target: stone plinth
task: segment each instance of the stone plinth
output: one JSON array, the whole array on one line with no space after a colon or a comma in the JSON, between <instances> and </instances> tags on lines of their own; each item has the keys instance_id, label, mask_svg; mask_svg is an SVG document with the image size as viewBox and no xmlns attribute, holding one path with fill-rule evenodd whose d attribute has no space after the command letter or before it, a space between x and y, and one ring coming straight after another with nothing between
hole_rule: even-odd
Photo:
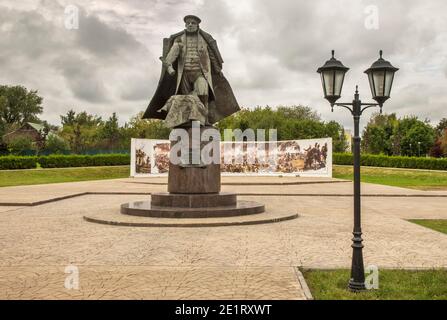
<instances>
[{"instance_id":1,"label":"stone plinth","mask_svg":"<svg viewBox=\"0 0 447 320\"><path fill-rule=\"evenodd\" d=\"M175 155L171 152L171 159L169 167L168 186L168 192L172 193L191 194L196 194L219 193L221 189L221 182L220 163L205 164L201 165L198 163L192 166L187 166L193 163L192 155L188 154L189 161L186 165L182 164L173 164L176 162L171 160ZM217 128L210 126L205 126L196 131L200 133L195 136L193 134L193 128L182 128L187 131L189 138L189 147L191 153L193 148L199 148L196 153L199 157L206 146L211 147L212 141L205 141L201 142L200 137L206 129L217 130ZM215 158L220 159L220 144L217 142L217 148L213 149L216 153ZM171 150L175 149L175 146L181 142L171 141Z\"/></svg>"},{"instance_id":2,"label":"stone plinth","mask_svg":"<svg viewBox=\"0 0 447 320\"><path fill-rule=\"evenodd\" d=\"M194 208L213 207L232 206L237 204L237 197L235 193L227 193L205 194L183 194L161 193L156 193L151 196L151 201L153 206L172 207Z\"/></svg>"},{"instance_id":3,"label":"stone plinth","mask_svg":"<svg viewBox=\"0 0 447 320\"><path fill-rule=\"evenodd\" d=\"M202 168L187 167L183 169L181 166L170 163L168 181L168 190L170 193L189 194L199 194L220 193L221 183L220 164L212 164Z\"/></svg>"}]
</instances>

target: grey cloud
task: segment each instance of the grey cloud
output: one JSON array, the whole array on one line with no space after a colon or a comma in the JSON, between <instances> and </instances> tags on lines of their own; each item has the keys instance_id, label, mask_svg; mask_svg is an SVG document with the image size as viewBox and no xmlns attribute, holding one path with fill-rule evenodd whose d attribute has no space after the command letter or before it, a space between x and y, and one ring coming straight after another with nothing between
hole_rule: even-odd
<instances>
[{"instance_id":1,"label":"grey cloud","mask_svg":"<svg viewBox=\"0 0 447 320\"><path fill-rule=\"evenodd\" d=\"M235 24L232 13L230 12L230 8L226 2L220 1L207 1L205 5L200 8L197 13L202 20L201 27L215 35L224 34L231 31Z\"/></svg>"},{"instance_id":2,"label":"grey cloud","mask_svg":"<svg viewBox=\"0 0 447 320\"><path fill-rule=\"evenodd\" d=\"M413 29L409 17L408 9L414 1L397 3L378 1L379 15L379 30L367 30L364 26L365 15L364 8L371 3L363 2L343 1L331 2L319 0L310 2L279 0L273 1L262 0L257 2L257 9L252 20L256 27L242 30L240 34L240 46L242 51L252 54L257 51L277 57L281 64L290 69L299 72L312 73L328 57L331 49L335 49L344 61L348 61L351 66L363 65L369 57L383 48L389 56L398 49L401 41L408 36ZM419 36L427 42L426 35L412 32L412 36ZM394 18L399 15L399 19Z\"/></svg>"},{"instance_id":3,"label":"grey cloud","mask_svg":"<svg viewBox=\"0 0 447 320\"><path fill-rule=\"evenodd\" d=\"M197 14L203 21L201 26L215 37L225 60L224 71L241 103L248 107L267 104L304 103L316 108L326 120L337 119L349 126L352 120L341 112L331 114L322 96L319 80L315 70L330 57L330 50L335 48L336 54L350 69L343 93L345 100L349 100L357 83L361 86L361 95L364 100L371 100L364 71L377 57L379 49L384 49L384 57L400 68L391 99L386 104L387 111L395 111L402 115L406 113L416 113L422 117L429 115L434 121L445 115L446 95L439 82L447 73L444 57L447 47L447 22L442 15L447 10L447 2L436 0L423 2L414 0L387 1L383 0L318 0L314 1L296 0L247 0L242 1L214 0L197 1L193 0L163 1L73 0L41 1L36 11L22 3L19 10L14 0L3 0L0 6L0 81L4 83L23 83L40 92L46 98L45 113L61 109L60 104L68 103L73 107L85 105L93 112L118 111L122 120L144 109L156 88L161 66L158 57L161 51L162 38L184 29L182 18L187 14ZM81 10L80 29L68 31L51 17L61 17L65 4L75 3ZM379 7L380 30L365 30L364 25L364 8L371 4Z\"/></svg>"},{"instance_id":4,"label":"grey cloud","mask_svg":"<svg viewBox=\"0 0 447 320\"><path fill-rule=\"evenodd\" d=\"M150 95L154 94L158 79L157 79L155 74L150 72L150 70L143 69L141 73L135 73L129 76L126 82L127 86L123 90L120 97L124 100L131 101L137 101L146 100L150 99Z\"/></svg>"},{"instance_id":5,"label":"grey cloud","mask_svg":"<svg viewBox=\"0 0 447 320\"><path fill-rule=\"evenodd\" d=\"M23 11L6 8L0 11L0 44L2 48L0 52L0 64L4 66L3 72L11 71L10 79L20 80L10 65L11 61L19 59L27 62L33 74L43 73L47 79L58 73L65 79L67 86L76 99L93 103L100 103L108 101L115 95L120 96L120 91L125 92L124 96L134 99L143 98L142 92L125 83L118 83L119 74L147 69L147 62L143 59L150 54L147 49L130 34L123 29L116 26L112 27L95 16L88 13L80 6L80 28L76 30L67 30L57 20L44 17L41 12L48 12L56 17L64 13L64 7L54 2L42 1L40 11ZM50 88L45 89L40 81L21 72L22 76L26 76L27 83L34 83L34 88L39 88L42 93L55 91ZM58 81L59 86L63 85Z\"/></svg>"},{"instance_id":6,"label":"grey cloud","mask_svg":"<svg viewBox=\"0 0 447 320\"><path fill-rule=\"evenodd\" d=\"M108 25L101 21L96 16L81 14L79 22L79 28L76 33L78 46L85 48L91 53L101 57L113 56L120 53L120 51L124 50L128 51L140 48L141 44L131 35L121 28L115 28Z\"/></svg>"},{"instance_id":7,"label":"grey cloud","mask_svg":"<svg viewBox=\"0 0 447 320\"><path fill-rule=\"evenodd\" d=\"M109 99L104 85L103 78L97 71L97 67L92 62L73 55L66 55L54 61L53 65L61 71L74 95L78 98L90 102L104 102Z\"/></svg>"},{"instance_id":8,"label":"grey cloud","mask_svg":"<svg viewBox=\"0 0 447 320\"><path fill-rule=\"evenodd\" d=\"M54 28L51 22L43 18L43 16L36 12L30 11L23 12L6 8L0 6L0 48L0 62L8 63L8 58L12 56L15 57L20 56L29 59L38 59L50 51L57 46L57 39L58 35L54 33Z\"/></svg>"}]
</instances>

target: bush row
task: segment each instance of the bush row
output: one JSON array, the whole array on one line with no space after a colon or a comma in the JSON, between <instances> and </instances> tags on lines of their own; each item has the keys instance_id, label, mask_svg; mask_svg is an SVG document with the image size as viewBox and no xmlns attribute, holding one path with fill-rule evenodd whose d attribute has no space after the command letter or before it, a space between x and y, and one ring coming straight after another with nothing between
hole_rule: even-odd
<instances>
[{"instance_id":1,"label":"bush row","mask_svg":"<svg viewBox=\"0 0 447 320\"><path fill-rule=\"evenodd\" d=\"M29 169L36 168L37 162L37 157L35 156L1 156L0 159L0 170L24 169Z\"/></svg>"},{"instance_id":2,"label":"bush row","mask_svg":"<svg viewBox=\"0 0 447 320\"><path fill-rule=\"evenodd\" d=\"M0 157L0 170L23 169L29 169L36 168L39 163L42 168L84 167L93 166L105 166L130 165L130 155L126 154L103 154L101 155L61 155L39 156L4 156ZM413 157L391 156L363 154L361 157L361 166L389 167L439 170L447 170L447 158L423 158ZM333 164L346 165L353 165L353 158L352 154L346 153L333 153Z\"/></svg>"},{"instance_id":3,"label":"bush row","mask_svg":"<svg viewBox=\"0 0 447 320\"><path fill-rule=\"evenodd\" d=\"M422 169L437 170L447 170L447 158L429 158L415 157L393 156L362 154L361 157L361 165L364 166L387 167L404 168ZM346 165L353 165L353 155L349 153L333 153L333 164Z\"/></svg>"},{"instance_id":4,"label":"bush row","mask_svg":"<svg viewBox=\"0 0 447 320\"><path fill-rule=\"evenodd\" d=\"M29 169L36 168L39 163L42 168L52 168L75 167L102 166L130 165L130 155L126 154L104 154L102 155L61 155L39 156L6 156L0 157L0 170L23 169Z\"/></svg>"}]
</instances>

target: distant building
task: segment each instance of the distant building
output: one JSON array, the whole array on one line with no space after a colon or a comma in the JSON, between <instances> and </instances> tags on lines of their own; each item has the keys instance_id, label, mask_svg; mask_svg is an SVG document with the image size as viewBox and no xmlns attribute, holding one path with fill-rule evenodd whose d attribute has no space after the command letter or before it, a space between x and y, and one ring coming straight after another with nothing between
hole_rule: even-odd
<instances>
[{"instance_id":1,"label":"distant building","mask_svg":"<svg viewBox=\"0 0 447 320\"><path fill-rule=\"evenodd\" d=\"M22 137L29 137L33 143L39 144L43 142L50 136L55 136L59 138L56 134L50 131L46 136L44 125L36 123L28 122L18 129L12 132L7 134L2 137L3 142L7 144L16 139Z\"/></svg>"}]
</instances>

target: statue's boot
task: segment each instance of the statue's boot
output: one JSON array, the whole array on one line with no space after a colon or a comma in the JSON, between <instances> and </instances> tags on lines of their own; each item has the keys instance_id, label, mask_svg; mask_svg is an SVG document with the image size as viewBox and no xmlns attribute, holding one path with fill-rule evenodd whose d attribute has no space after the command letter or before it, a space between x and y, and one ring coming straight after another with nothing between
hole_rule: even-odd
<instances>
[{"instance_id":1,"label":"statue's boot","mask_svg":"<svg viewBox=\"0 0 447 320\"><path fill-rule=\"evenodd\" d=\"M208 106L209 105L208 100L209 96L207 95L198 95L199 98L202 103L205 107L205 109L207 110L207 114L209 111ZM207 126L211 126L212 124L208 122L208 115L207 115L205 125Z\"/></svg>"}]
</instances>

